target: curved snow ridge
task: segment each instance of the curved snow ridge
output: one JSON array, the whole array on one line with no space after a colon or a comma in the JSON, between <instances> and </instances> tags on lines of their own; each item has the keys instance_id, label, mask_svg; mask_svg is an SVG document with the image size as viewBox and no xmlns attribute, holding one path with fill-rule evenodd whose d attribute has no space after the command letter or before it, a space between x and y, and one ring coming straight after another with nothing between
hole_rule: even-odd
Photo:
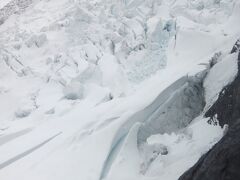
<instances>
[{"instance_id":1,"label":"curved snow ridge","mask_svg":"<svg viewBox=\"0 0 240 180\"><path fill-rule=\"evenodd\" d=\"M185 77L180 79L166 89L167 90L174 88L173 92L169 94L164 90L149 106L131 116L119 129L118 133L114 137L114 143L105 162L100 179L118 179L119 175L121 179L131 179L131 177L142 179L145 175L141 171L149 168L149 173L147 170L146 180L149 174L157 172L153 172L162 165L157 161L166 161L162 155L157 156L153 154L156 159L150 159L151 163L147 165L150 167L142 167L143 163L139 153L139 143L143 143L148 138L152 135L159 133L164 137L164 133L178 132L178 130L188 127L182 135L174 134L177 137L174 141L184 141L180 143L174 142L174 146L179 146L183 151L186 145L186 149L193 150L188 158L186 152L181 155L172 150L170 145L170 151L170 155L165 158L169 160L167 166L178 166L182 163L173 162L173 157L180 158L183 162L186 161L183 167L187 167L194 163L200 156L199 151L203 153L219 140L222 135L222 130L219 126L215 127L211 127L201 115L200 115L205 105L204 92L203 83L207 74L207 69L193 77ZM209 133L210 138L202 138L201 132L197 128L197 124L200 124L199 129L204 127L209 130L205 133ZM175 115L177 119L173 121L171 116L166 116L161 119L162 111L167 110ZM176 174L174 173L173 177L179 177L184 172L184 168L179 168ZM179 109L174 108L176 102L180 102L180 105ZM126 175L118 173L128 171L128 168L132 170ZM129 130L122 136L122 140L118 138L122 132ZM195 117L198 120L194 123L187 127ZM183 112L183 115L179 115L178 110ZM159 171L163 173L162 177L166 177L166 173ZM198 142L189 142L190 139L195 139L193 140ZM171 128L171 123L175 127ZM145 135L143 131L148 131ZM159 146L164 148L163 144ZM156 127L161 129L153 129ZM169 134L169 138L171 138L171 134ZM170 171L172 171L172 167L170 167ZM196 147L191 147L196 144ZM167 108L172 107L171 110ZM195 130L192 131L193 126ZM212 132L208 132L208 131L214 130ZM155 150L153 146L153 153ZM168 148L166 152L168 155ZM141 117L141 112L143 113Z\"/></svg>"},{"instance_id":2,"label":"curved snow ridge","mask_svg":"<svg viewBox=\"0 0 240 180\"><path fill-rule=\"evenodd\" d=\"M185 127L195 118L201 113L205 105L204 94L204 89L202 85L207 71L204 71L193 77L189 77L186 82L172 93L170 97L161 105L145 120L138 133L138 145L146 141L149 136L156 134L170 133L175 132Z\"/></svg>"},{"instance_id":3,"label":"curved snow ridge","mask_svg":"<svg viewBox=\"0 0 240 180\"><path fill-rule=\"evenodd\" d=\"M109 174L104 174L106 179L106 180L115 179L116 179L116 174L118 174L118 175L117 179L121 180L126 179L132 179L130 178L135 176L134 175L139 173L140 156L137 143L138 133L139 128L141 127L141 123L135 123L129 131L129 132L126 136L121 144L121 147L118 147L118 152L114 157L114 161L111 162L111 166L109 166L107 170L104 172ZM119 174L118 172L128 172L129 173L123 173ZM123 163L127 161L129 163ZM131 169L132 171L127 170ZM111 177L113 176L114 178Z\"/></svg>"},{"instance_id":4,"label":"curved snow ridge","mask_svg":"<svg viewBox=\"0 0 240 180\"><path fill-rule=\"evenodd\" d=\"M116 157L116 153L115 155L116 149L122 148L121 147L121 145L129 131L133 126L135 123L139 122L143 122L148 119L151 114L160 106L166 101L171 94L175 92L175 90L179 88L186 83L186 82L188 78L189 77L185 76L183 77L182 77L176 81L171 85L161 92L151 104L142 110L138 112L135 113L125 121L122 124L118 129L112 141L112 144L109 151L104 163L104 165L101 172L100 179L107 177L108 171L114 161L114 157Z\"/></svg>"},{"instance_id":5,"label":"curved snow ridge","mask_svg":"<svg viewBox=\"0 0 240 180\"><path fill-rule=\"evenodd\" d=\"M102 179L106 177L115 158L117 153L116 152L121 148L121 144L125 141L126 136L129 132L130 129L137 123L143 123L147 121L156 110L160 107L170 98L171 98L176 91L188 83L190 79L188 76L184 76L176 81L171 85L161 92L151 104L142 110L138 112L135 113L126 120L123 123L118 129L114 136L108 155L105 160L102 170L101 174L100 179ZM139 140L139 134L138 136L137 141ZM140 141L142 140L140 137ZM117 151L115 150L118 149Z\"/></svg>"}]
</instances>

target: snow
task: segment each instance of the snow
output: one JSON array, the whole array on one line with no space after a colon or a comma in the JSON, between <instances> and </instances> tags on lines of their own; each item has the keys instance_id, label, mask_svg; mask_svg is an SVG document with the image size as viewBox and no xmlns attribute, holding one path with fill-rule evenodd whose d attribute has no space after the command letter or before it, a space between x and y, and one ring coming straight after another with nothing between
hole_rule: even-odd
<instances>
[{"instance_id":1,"label":"snow","mask_svg":"<svg viewBox=\"0 0 240 180\"><path fill-rule=\"evenodd\" d=\"M234 80L238 72L238 63L237 58L238 54L234 53L236 54L232 54L225 56L227 57L222 57L222 60L215 65L213 67L207 76L205 82L204 81L205 94L205 98L207 103L208 103L206 107L209 107L217 100L218 96L222 89Z\"/></svg>"},{"instance_id":2,"label":"snow","mask_svg":"<svg viewBox=\"0 0 240 180\"><path fill-rule=\"evenodd\" d=\"M110 167L110 169L108 169L109 175L106 171L105 169L104 176L108 175L107 177L107 178L103 176L100 178L113 179L129 179L136 178L136 174L140 173L139 172L138 166L140 162L140 160L137 145L137 135L140 124L135 124L131 129L128 134L126 138L125 138L122 146L114 160L113 164ZM127 174L125 173L121 173L121 174L118 172L128 172Z\"/></svg>"},{"instance_id":3,"label":"snow","mask_svg":"<svg viewBox=\"0 0 240 180\"><path fill-rule=\"evenodd\" d=\"M165 157L164 155L160 156L153 162L148 171L147 176L150 177L159 177L159 179L166 179L164 178L172 179L176 179L185 172L185 170L189 168L201 157L202 153L206 152L220 139L223 134L222 129L218 126L212 126L208 124L204 118L199 117L199 120L195 123L191 125L186 129L182 132L175 134L176 133L169 134L157 135L153 136L148 139L148 143L152 144L156 143L160 143L164 145L168 148L168 153ZM206 133L202 134L203 128Z\"/></svg>"},{"instance_id":4,"label":"snow","mask_svg":"<svg viewBox=\"0 0 240 180\"><path fill-rule=\"evenodd\" d=\"M117 61L116 57L112 55L108 54L104 55L103 55L98 64L101 72L102 72L102 85L107 87L110 89L112 96L117 97L118 97L125 94L128 90L128 86L126 77L120 66Z\"/></svg>"},{"instance_id":5,"label":"snow","mask_svg":"<svg viewBox=\"0 0 240 180\"><path fill-rule=\"evenodd\" d=\"M223 130L218 126L212 126L207 123L207 119L200 117L199 116L195 123L191 125L182 132L167 134L162 134L150 136L147 141L147 145L150 149L141 153L137 147L137 141L136 136L132 135L132 132L136 131L136 127L140 127L137 124L133 126L125 140L125 142L117 156L107 178L105 179L176 179L195 163L202 154L208 150L221 138L223 134ZM152 153L155 152L156 154L156 146L161 145L167 148L167 154L163 153L163 155L158 155L154 158ZM146 156L152 157L151 158L152 163L148 164L147 170L143 170L147 167L144 164L148 162ZM203 128L206 133L202 133ZM145 148L140 148L141 152Z\"/></svg>"},{"instance_id":6,"label":"snow","mask_svg":"<svg viewBox=\"0 0 240 180\"><path fill-rule=\"evenodd\" d=\"M24 11L19 11L15 14L10 13L0 26L0 179L9 180L21 179L26 180L74 180L78 178L85 180L113 179L174 180L196 162L199 157L214 145L222 136L223 129L218 126L212 126L200 115L194 119L190 125L172 132L152 135L140 147L138 133L143 123L181 84L181 80L185 79L187 75L195 75L206 68L201 63L208 63L216 52L221 52L221 60L209 72L204 83L207 104L212 104L216 99L222 87L231 82L236 74L236 55L227 55L239 35L239 10L240 4L238 0L223 0L218 4L214 4L215 1L203 1L191 2L183 0L171 1L165 0L161 1L155 0L150 1L140 0L121 1L115 0L40 0L35 0L31 5L26 1L21 1L24 6ZM7 1L1 0L0 8L6 5ZM168 153L164 152L167 148Z\"/></svg>"},{"instance_id":7,"label":"snow","mask_svg":"<svg viewBox=\"0 0 240 180\"><path fill-rule=\"evenodd\" d=\"M1 0L0 5L0 9L1 9L11 1L12 0Z\"/></svg>"}]
</instances>

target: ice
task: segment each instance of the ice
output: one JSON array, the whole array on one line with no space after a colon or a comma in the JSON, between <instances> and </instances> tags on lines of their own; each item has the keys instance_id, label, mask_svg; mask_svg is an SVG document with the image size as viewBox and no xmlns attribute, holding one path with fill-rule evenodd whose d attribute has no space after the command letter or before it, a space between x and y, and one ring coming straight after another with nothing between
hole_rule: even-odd
<instances>
[{"instance_id":1,"label":"ice","mask_svg":"<svg viewBox=\"0 0 240 180\"><path fill-rule=\"evenodd\" d=\"M238 72L237 59L237 54L229 54L231 55L226 55L220 62L213 66L210 72L207 76L205 81L204 82L205 92L205 96L207 104L207 107L211 106L217 99L219 94L223 88L234 80ZM225 70L224 69L224 68L228 69L227 71Z\"/></svg>"},{"instance_id":2,"label":"ice","mask_svg":"<svg viewBox=\"0 0 240 180\"><path fill-rule=\"evenodd\" d=\"M82 99L84 95L83 96L84 92L84 88L83 86L80 82L74 81L72 82L64 88L64 94L67 99L71 99L74 100L78 99Z\"/></svg>"},{"instance_id":3,"label":"ice","mask_svg":"<svg viewBox=\"0 0 240 180\"><path fill-rule=\"evenodd\" d=\"M197 99L192 100L197 93L205 91L207 107L215 101L222 88L233 80L237 72L236 54L229 55L232 46L239 37L240 24L239 19L239 0L208 1L204 0L191 1L183 0L114 0L12 0L0 0L0 169L0 179L7 180L74 180L78 179L87 180L115 179L124 180L175 180L185 171L196 162L199 157L213 146L222 136L224 130L217 126L210 126L202 115L202 107ZM189 78L203 71L208 72L200 91L196 91L194 84ZM207 64L214 58L214 66ZM165 116L160 114L166 110ZM189 108L189 100L192 104ZM199 101L203 101L202 96Z\"/></svg>"}]
</instances>

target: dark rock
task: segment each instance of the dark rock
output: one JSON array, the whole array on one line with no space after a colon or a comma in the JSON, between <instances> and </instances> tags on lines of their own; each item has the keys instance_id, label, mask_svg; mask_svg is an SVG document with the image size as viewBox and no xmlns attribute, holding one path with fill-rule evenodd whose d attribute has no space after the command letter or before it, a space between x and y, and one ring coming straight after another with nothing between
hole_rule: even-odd
<instances>
[{"instance_id":1,"label":"dark rock","mask_svg":"<svg viewBox=\"0 0 240 180\"><path fill-rule=\"evenodd\" d=\"M228 124L228 131L224 136L213 148L200 158L198 162L191 168L180 177L179 180L240 180L240 72L240 54L239 50L240 46L240 41L238 40L232 49L231 53L235 53L239 52L238 57L238 72L237 76L233 82L224 88L221 92L217 101L213 105L206 113L205 116L210 118L213 122L216 116L221 126Z\"/></svg>"},{"instance_id":2,"label":"dark rock","mask_svg":"<svg viewBox=\"0 0 240 180\"><path fill-rule=\"evenodd\" d=\"M203 156L200 159L193 167L182 175L178 180L239 180L240 178L240 120L238 120L228 131L226 135L207 153Z\"/></svg>"},{"instance_id":3,"label":"dark rock","mask_svg":"<svg viewBox=\"0 0 240 180\"><path fill-rule=\"evenodd\" d=\"M231 53L237 53L240 49L240 40L239 38L233 47L231 51Z\"/></svg>"},{"instance_id":4,"label":"dark rock","mask_svg":"<svg viewBox=\"0 0 240 180\"><path fill-rule=\"evenodd\" d=\"M210 119L214 121L214 118L217 114L217 118L219 122L219 124L223 127L225 123L231 126L231 125L236 119L240 118L240 75L239 70L237 76L235 79L232 83L225 87L224 88L219 95L218 99L213 105L206 113L205 115L206 117L210 117ZM240 54L239 52L238 59L238 69L240 69L239 66L240 68L239 62L240 64Z\"/></svg>"}]
</instances>

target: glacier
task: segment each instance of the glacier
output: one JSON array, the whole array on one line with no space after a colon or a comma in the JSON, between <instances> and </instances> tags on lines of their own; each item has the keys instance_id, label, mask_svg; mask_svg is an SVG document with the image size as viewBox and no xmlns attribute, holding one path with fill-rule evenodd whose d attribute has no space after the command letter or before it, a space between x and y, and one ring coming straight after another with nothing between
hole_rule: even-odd
<instances>
[{"instance_id":1,"label":"glacier","mask_svg":"<svg viewBox=\"0 0 240 180\"><path fill-rule=\"evenodd\" d=\"M90 0L1 0L0 5L0 148L0 179L9 180L21 179L26 180L114 180L176 180L187 170L196 163L199 158L216 144L224 135L226 127L209 124L209 119L203 115L217 100L222 89L237 77L237 54L228 54L240 35L240 0Z\"/></svg>"}]
</instances>

